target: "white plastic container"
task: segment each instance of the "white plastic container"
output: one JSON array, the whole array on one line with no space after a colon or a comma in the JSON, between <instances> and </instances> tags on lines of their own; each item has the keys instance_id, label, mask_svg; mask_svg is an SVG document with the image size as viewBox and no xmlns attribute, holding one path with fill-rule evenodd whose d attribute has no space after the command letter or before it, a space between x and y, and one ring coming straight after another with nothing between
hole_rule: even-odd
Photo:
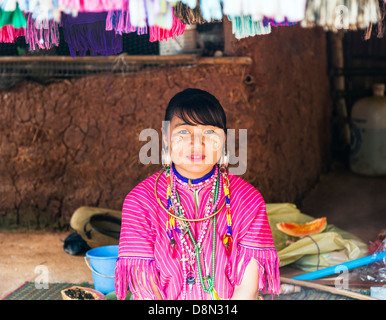
<instances>
[{"instance_id":1,"label":"white plastic container","mask_svg":"<svg viewBox=\"0 0 386 320\"><path fill-rule=\"evenodd\" d=\"M351 150L349 159L350 161L350 169L356 173L371 176L386 175L386 111L385 84L375 84L373 87L373 96L362 99L356 102L353 107L351 115Z\"/></svg>"}]
</instances>

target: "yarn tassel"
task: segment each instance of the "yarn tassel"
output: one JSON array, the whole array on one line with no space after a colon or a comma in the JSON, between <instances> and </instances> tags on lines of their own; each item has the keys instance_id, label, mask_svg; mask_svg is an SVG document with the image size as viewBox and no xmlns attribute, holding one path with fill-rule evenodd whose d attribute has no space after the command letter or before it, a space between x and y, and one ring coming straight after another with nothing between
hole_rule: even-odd
<instances>
[{"instance_id":1,"label":"yarn tassel","mask_svg":"<svg viewBox=\"0 0 386 320\"><path fill-rule=\"evenodd\" d=\"M231 235L227 234L223 235L223 243L225 247L227 257L228 256L230 256L232 251L233 245L233 239Z\"/></svg>"},{"instance_id":2,"label":"yarn tassel","mask_svg":"<svg viewBox=\"0 0 386 320\"><path fill-rule=\"evenodd\" d=\"M213 288L212 293L212 300L221 300L218 295L215 289L216 288Z\"/></svg>"}]
</instances>

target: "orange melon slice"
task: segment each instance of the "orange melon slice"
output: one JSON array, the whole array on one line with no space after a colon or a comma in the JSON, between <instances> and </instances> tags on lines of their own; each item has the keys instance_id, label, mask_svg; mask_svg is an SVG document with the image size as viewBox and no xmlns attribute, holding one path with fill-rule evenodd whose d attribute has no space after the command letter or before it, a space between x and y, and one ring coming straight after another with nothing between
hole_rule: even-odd
<instances>
[{"instance_id":1,"label":"orange melon slice","mask_svg":"<svg viewBox=\"0 0 386 320\"><path fill-rule=\"evenodd\" d=\"M286 234L290 236L299 237L307 236L309 235L316 234L321 232L325 229L327 225L327 221L325 217L322 217L308 222L303 224L297 223L284 223L286 222L277 223L276 226L279 230Z\"/></svg>"}]
</instances>

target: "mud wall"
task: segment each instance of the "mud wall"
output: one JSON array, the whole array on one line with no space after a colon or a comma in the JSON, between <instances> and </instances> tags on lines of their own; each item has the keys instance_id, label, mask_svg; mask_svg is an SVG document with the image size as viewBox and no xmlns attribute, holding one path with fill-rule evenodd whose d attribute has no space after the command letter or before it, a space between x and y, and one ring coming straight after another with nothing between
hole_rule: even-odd
<instances>
[{"instance_id":1,"label":"mud wall","mask_svg":"<svg viewBox=\"0 0 386 320\"><path fill-rule=\"evenodd\" d=\"M27 80L6 91L0 91L0 223L3 228L27 227L32 228L66 228L73 212L80 206L86 205L120 210L125 196L136 184L159 169L159 165L142 165L137 155L145 142L139 141L139 133L146 128L160 129L166 104L175 93L187 87L204 88L217 96L227 112L229 128L248 129L248 167L244 177L259 189L267 202L293 202L299 199L318 179L329 157L330 130L329 125L331 108L327 70L325 34L319 29L306 30L296 27L274 29L272 35L235 41L231 36L226 38L226 54L251 56L254 65L246 67L237 65L213 65L152 70L123 75L102 75L66 80L57 80L45 85Z\"/></svg>"}]
</instances>

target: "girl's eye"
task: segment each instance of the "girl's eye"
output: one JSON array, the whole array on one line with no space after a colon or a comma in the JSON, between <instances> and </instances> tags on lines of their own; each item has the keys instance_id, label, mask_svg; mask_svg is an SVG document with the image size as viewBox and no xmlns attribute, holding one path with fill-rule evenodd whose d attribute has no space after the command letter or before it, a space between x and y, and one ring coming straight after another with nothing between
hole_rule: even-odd
<instances>
[{"instance_id":1,"label":"girl's eye","mask_svg":"<svg viewBox=\"0 0 386 320\"><path fill-rule=\"evenodd\" d=\"M183 129L177 132L180 134L189 134L189 131L185 129Z\"/></svg>"},{"instance_id":2,"label":"girl's eye","mask_svg":"<svg viewBox=\"0 0 386 320\"><path fill-rule=\"evenodd\" d=\"M206 134L211 134L215 133L215 131L210 129L206 130L203 132Z\"/></svg>"}]
</instances>

